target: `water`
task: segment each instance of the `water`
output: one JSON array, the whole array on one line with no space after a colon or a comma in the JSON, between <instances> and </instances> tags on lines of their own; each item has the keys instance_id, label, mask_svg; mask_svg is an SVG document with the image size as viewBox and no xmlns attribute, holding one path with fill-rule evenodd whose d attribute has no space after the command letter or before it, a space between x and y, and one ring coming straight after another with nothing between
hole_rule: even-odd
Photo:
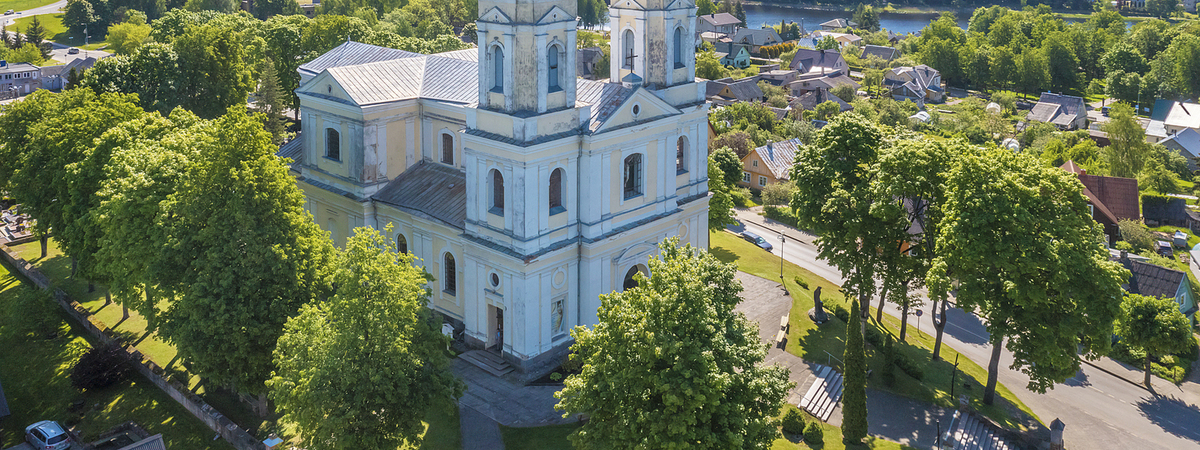
<instances>
[{"instance_id":1,"label":"water","mask_svg":"<svg viewBox=\"0 0 1200 450\"><path fill-rule=\"evenodd\" d=\"M752 28L759 28L764 24L776 25L785 20L801 23L806 31L810 32L821 29L819 24L832 19L841 18L850 20L852 13L848 11L830 11L790 8L773 5L745 5L747 25ZM881 27L897 34L905 34L921 30L940 15L936 13L922 14L896 14L880 13ZM964 29L968 26L969 15L959 15L958 22L959 26Z\"/></svg>"}]
</instances>

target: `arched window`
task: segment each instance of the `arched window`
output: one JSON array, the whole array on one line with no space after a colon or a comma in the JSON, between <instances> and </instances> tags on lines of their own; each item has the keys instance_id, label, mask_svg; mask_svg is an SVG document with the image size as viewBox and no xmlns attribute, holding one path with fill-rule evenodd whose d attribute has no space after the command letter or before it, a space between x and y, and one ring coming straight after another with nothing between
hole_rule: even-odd
<instances>
[{"instance_id":1,"label":"arched window","mask_svg":"<svg viewBox=\"0 0 1200 450\"><path fill-rule=\"evenodd\" d=\"M493 76L491 92L503 93L504 89L504 51L498 46L494 46L492 50L492 70Z\"/></svg>"},{"instance_id":2,"label":"arched window","mask_svg":"<svg viewBox=\"0 0 1200 450\"><path fill-rule=\"evenodd\" d=\"M502 174L499 170L493 169L491 172L491 207L490 212L501 215L504 213L504 182Z\"/></svg>"},{"instance_id":3,"label":"arched window","mask_svg":"<svg viewBox=\"0 0 1200 450\"><path fill-rule=\"evenodd\" d=\"M548 70L548 91L551 92L561 91L559 69L559 47L555 45L551 45L548 50L547 56Z\"/></svg>"},{"instance_id":4,"label":"arched window","mask_svg":"<svg viewBox=\"0 0 1200 450\"><path fill-rule=\"evenodd\" d=\"M454 157L454 140L452 135L448 133L443 133L441 141L441 162L445 164L453 165Z\"/></svg>"},{"instance_id":5,"label":"arched window","mask_svg":"<svg viewBox=\"0 0 1200 450\"><path fill-rule=\"evenodd\" d=\"M641 272L638 266L635 265L628 270L624 278L622 289L623 291L627 291L634 288L638 287L638 283L634 276Z\"/></svg>"},{"instance_id":6,"label":"arched window","mask_svg":"<svg viewBox=\"0 0 1200 450\"><path fill-rule=\"evenodd\" d=\"M677 149L676 158L677 174L683 173L687 172L688 141L685 136L680 136L677 141Z\"/></svg>"},{"instance_id":7,"label":"arched window","mask_svg":"<svg viewBox=\"0 0 1200 450\"><path fill-rule=\"evenodd\" d=\"M551 215L565 211L562 200L562 177L563 169L558 168L551 172L549 180L549 212Z\"/></svg>"},{"instance_id":8,"label":"arched window","mask_svg":"<svg viewBox=\"0 0 1200 450\"><path fill-rule=\"evenodd\" d=\"M622 39L624 51L623 53L624 59L622 63L622 67L632 70L633 66L633 62L635 57L634 52L634 34L632 30L626 30L623 35L623 39Z\"/></svg>"},{"instance_id":9,"label":"arched window","mask_svg":"<svg viewBox=\"0 0 1200 450\"><path fill-rule=\"evenodd\" d=\"M674 34L674 52L675 68L680 68L685 67L683 48L684 50L683 35L683 27L676 27Z\"/></svg>"},{"instance_id":10,"label":"arched window","mask_svg":"<svg viewBox=\"0 0 1200 450\"><path fill-rule=\"evenodd\" d=\"M326 149L325 156L331 159L340 161L340 135L334 128L326 128Z\"/></svg>"},{"instance_id":11,"label":"arched window","mask_svg":"<svg viewBox=\"0 0 1200 450\"><path fill-rule=\"evenodd\" d=\"M631 155L625 158L624 163L624 181L623 183L624 199L628 199L642 195L643 191L642 186L642 156L640 153Z\"/></svg>"},{"instance_id":12,"label":"arched window","mask_svg":"<svg viewBox=\"0 0 1200 450\"><path fill-rule=\"evenodd\" d=\"M398 233L396 237L396 245L398 253L404 254L408 253L407 241L403 234Z\"/></svg>"},{"instance_id":13,"label":"arched window","mask_svg":"<svg viewBox=\"0 0 1200 450\"><path fill-rule=\"evenodd\" d=\"M450 295L456 295L456 273L455 260L451 253L447 252L444 256L443 266L444 278L444 292Z\"/></svg>"}]
</instances>

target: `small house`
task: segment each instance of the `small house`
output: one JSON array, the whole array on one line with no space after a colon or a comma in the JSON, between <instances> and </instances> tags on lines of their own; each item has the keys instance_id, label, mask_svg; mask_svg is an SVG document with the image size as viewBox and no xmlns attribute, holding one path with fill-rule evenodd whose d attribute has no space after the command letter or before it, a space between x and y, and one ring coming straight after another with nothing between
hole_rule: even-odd
<instances>
[{"instance_id":1,"label":"small house","mask_svg":"<svg viewBox=\"0 0 1200 450\"><path fill-rule=\"evenodd\" d=\"M750 53L757 54L760 48L764 46L774 45L782 43L783 41L779 34L772 28L755 29L745 28L739 28L731 37L732 42L748 46Z\"/></svg>"},{"instance_id":2,"label":"small house","mask_svg":"<svg viewBox=\"0 0 1200 450\"><path fill-rule=\"evenodd\" d=\"M596 80L595 73L596 66L603 58L603 49L599 47L590 47L577 50L576 65L576 72L578 76L585 79Z\"/></svg>"},{"instance_id":3,"label":"small house","mask_svg":"<svg viewBox=\"0 0 1200 450\"><path fill-rule=\"evenodd\" d=\"M1141 221L1141 210L1139 209L1138 186L1136 179L1090 175L1073 161L1069 160L1059 168L1076 175L1083 185L1082 194L1087 198L1093 219L1102 225L1111 246L1121 239L1118 224L1121 219Z\"/></svg>"},{"instance_id":4,"label":"small house","mask_svg":"<svg viewBox=\"0 0 1200 450\"><path fill-rule=\"evenodd\" d=\"M709 15L702 15L697 18L697 33L714 32L732 35L741 22L737 17L729 13L718 13Z\"/></svg>"},{"instance_id":5,"label":"small house","mask_svg":"<svg viewBox=\"0 0 1200 450\"><path fill-rule=\"evenodd\" d=\"M1125 255L1117 260L1131 273L1128 283L1122 287L1129 293L1155 297L1173 299L1179 306L1179 310L1194 324L1194 315L1197 310L1196 300L1192 297L1189 280L1186 274L1181 271L1134 260ZM1166 244L1169 250L1170 243L1160 241L1161 244Z\"/></svg>"},{"instance_id":6,"label":"small house","mask_svg":"<svg viewBox=\"0 0 1200 450\"><path fill-rule=\"evenodd\" d=\"M31 93L42 87L41 82L41 68L32 64L26 63L11 63L0 60L0 95L8 94L14 97Z\"/></svg>"},{"instance_id":7,"label":"small house","mask_svg":"<svg viewBox=\"0 0 1200 450\"><path fill-rule=\"evenodd\" d=\"M719 43L714 45L719 61L722 65L740 68L745 68L750 66L750 54L746 45L739 44L730 42L731 43Z\"/></svg>"},{"instance_id":8,"label":"small house","mask_svg":"<svg viewBox=\"0 0 1200 450\"><path fill-rule=\"evenodd\" d=\"M876 57L886 62L889 62L899 57L900 53L898 49L891 47L872 45L866 45L863 48L860 58L865 61L872 56Z\"/></svg>"},{"instance_id":9,"label":"small house","mask_svg":"<svg viewBox=\"0 0 1200 450\"><path fill-rule=\"evenodd\" d=\"M758 81L756 77L751 77L739 80L726 79L707 82L706 91L706 98L716 106L725 106L739 102L744 102L763 101L765 94L758 85Z\"/></svg>"},{"instance_id":10,"label":"small house","mask_svg":"<svg viewBox=\"0 0 1200 450\"><path fill-rule=\"evenodd\" d=\"M1200 157L1200 132L1194 129L1189 128L1185 128L1180 131L1167 137L1159 142L1164 147L1170 150L1178 151L1187 161L1189 170L1194 172L1200 170L1200 166L1197 165L1197 158Z\"/></svg>"},{"instance_id":11,"label":"small house","mask_svg":"<svg viewBox=\"0 0 1200 450\"><path fill-rule=\"evenodd\" d=\"M743 176L739 185L755 189L761 189L771 184L789 179L791 167L795 164L795 159L799 146L803 145L799 139L794 138L786 141L769 143L765 146L756 148L742 158L743 168Z\"/></svg>"},{"instance_id":12,"label":"small house","mask_svg":"<svg viewBox=\"0 0 1200 450\"><path fill-rule=\"evenodd\" d=\"M838 18L824 22L819 25L822 30L833 31L840 29L850 28L858 25L853 22L846 19Z\"/></svg>"},{"instance_id":13,"label":"small house","mask_svg":"<svg viewBox=\"0 0 1200 450\"><path fill-rule=\"evenodd\" d=\"M1061 130L1087 129L1087 114L1085 102L1081 97L1045 92L1041 96L1028 115L1026 120L1030 122L1036 121L1040 122L1051 123Z\"/></svg>"},{"instance_id":14,"label":"small house","mask_svg":"<svg viewBox=\"0 0 1200 450\"><path fill-rule=\"evenodd\" d=\"M1146 129L1147 142L1153 143L1161 141L1186 129L1200 131L1200 104L1167 100L1155 100L1153 109L1151 113L1150 122Z\"/></svg>"},{"instance_id":15,"label":"small house","mask_svg":"<svg viewBox=\"0 0 1200 450\"><path fill-rule=\"evenodd\" d=\"M925 65L892 68L884 73L883 88L888 89L893 99L899 101L910 100L922 106L926 101L933 102L940 102L944 100L945 92L941 85L942 81L939 71Z\"/></svg>"}]
</instances>

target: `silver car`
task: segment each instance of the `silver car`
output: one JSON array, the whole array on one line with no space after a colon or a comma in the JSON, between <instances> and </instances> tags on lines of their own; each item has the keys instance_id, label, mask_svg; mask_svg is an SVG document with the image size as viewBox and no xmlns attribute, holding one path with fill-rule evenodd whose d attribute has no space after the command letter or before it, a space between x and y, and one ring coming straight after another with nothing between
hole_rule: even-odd
<instances>
[{"instance_id":1,"label":"silver car","mask_svg":"<svg viewBox=\"0 0 1200 450\"><path fill-rule=\"evenodd\" d=\"M57 422L46 420L28 426L25 430L26 441L36 450L62 450L69 449L71 445L69 436L61 426Z\"/></svg>"}]
</instances>

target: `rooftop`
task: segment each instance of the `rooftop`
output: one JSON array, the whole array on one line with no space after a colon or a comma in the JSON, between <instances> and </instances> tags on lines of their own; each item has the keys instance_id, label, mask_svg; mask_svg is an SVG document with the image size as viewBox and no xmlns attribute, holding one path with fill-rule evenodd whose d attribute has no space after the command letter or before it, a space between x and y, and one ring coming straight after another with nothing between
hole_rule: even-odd
<instances>
[{"instance_id":1,"label":"rooftop","mask_svg":"<svg viewBox=\"0 0 1200 450\"><path fill-rule=\"evenodd\" d=\"M464 229L466 214L466 195L465 172L445 165L425 161L421 161L403 172L372 197L376 201L430 217L460 229Z\"/></svg>"},{"instance_id":2,"label":"rooftop","mask_svg":"<svg viewBox=\"0 0 1200 450\"><path fill-rule=\"evenodd\" d=\"M1118 261L1131 272L1127 289L1130 293L1156 297L1162 297L1174 299L1180 285L1187 277L1183 272L1147 263L1124 258Z\"/></svg>"},{"instance_id":3,"label":"rooftop","mask_svg":"<svg viewBox=\"0 0 1200 450\"><path fill-rule=\"evenodd\" d=\"M704 15L699 16L699 19L704 21L714 26L736 25L742 22L733 15L728 13L716 13L718 14Z\"/></svg>"},{"instance_id":4,"label":"rooftop","mask_svg":"<svg viewBox=\"0 0 1200 450\"><path fill-rule=\"evenodd\" d=\"M1082 114L1086 114L1086 106L1084 100L1080 97L1044 92L1027 117L1027 120L1052 123L1059 126L1067 127Z\"/></svg>"},{"instance_id":5,"label":"rooftop","mask_svg":"<svg viewBox=\"0 0 1200 450\"><path fill-rule=\"evenodd\" d=\"M785 180L789 178L789 173L790 169L795 163L795 159L799 146L803 145L797 137L786 141L770 143L754 149L752 154L757 154L771 172L776 179Z\"/></svg>"}]
</instances>

